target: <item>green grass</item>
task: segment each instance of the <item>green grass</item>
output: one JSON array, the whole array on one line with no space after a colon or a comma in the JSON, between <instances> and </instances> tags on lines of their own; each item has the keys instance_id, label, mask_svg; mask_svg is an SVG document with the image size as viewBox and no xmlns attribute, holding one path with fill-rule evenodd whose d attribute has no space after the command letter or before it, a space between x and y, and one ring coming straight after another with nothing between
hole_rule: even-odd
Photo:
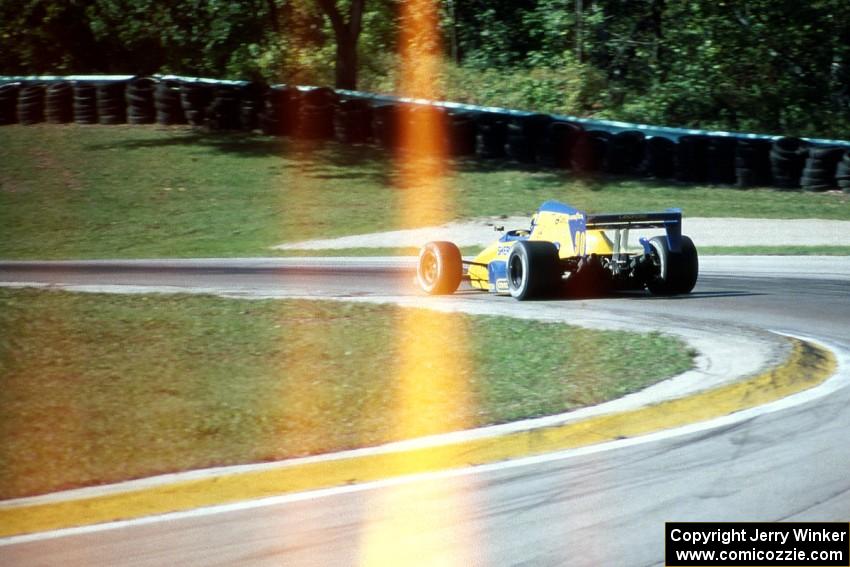
<instances>
[{"instance_id":1,"label":"green grass","mask_svg":"<svg viewBox=\"0 0 850 567\"><path fill-rule=\"evenodd\" d=\"M802 255L803 256L818 255L831 256L846 256L850 255L850 246L744 246L734 247L708 246L699 248L700 255L754 255L777 256Z\"/></svg>"},{"instance_id":2,"label":"green grass","mask_svg":"<svg viewBox=\"0 0 850 567\"><path fill-rule=\"evenodd\" d=\"M287 257L362 257L385 256L418 256L419 252L419 248L411 247L362 247L358 248L318 249L309 249L277 250L275 255ZM459 248L463 256L474 256L483 250L481 246L464 246Z\"/></svg>"},{"instance_id":3,"label":"green grass","mask_svg":"<svg viewBox=\"0 0 850 567\"><path fill-rule=\"evenodd\" d=\"M734 247L724 246L701 246L698 251L701 256L718 255L771 255L776 256L803 255L850 256L850 246L738 246ZM352 248L297 250L279 250L277 255L291 257L336 257L405 256L418 256L419 249L406 247L394 248ZM463 256L474 256L481 251L481 247L469 246L460 248Z\"/></svg>"},{"instance_id":4,"label":"green grass","mask_svg":"<svg viewBox=\"0 0 850 567\"><path fill-rule=\"evenodd\" d=\"M415 311L392 306L313 301L235 300L193 295L106 295L0 288L0 499L189 469L272 460L372 445L403 438L554 413L615 398L691 367L691 354L682 342L658 335L584 330L557 324L493 317L427 313L414 331L401 323ZM417 381L419 404L411 403L399 373L403 345L422 344L425 337L433 337L436 352L413 362L428 369L429 382ZM444 371L461 385L451 388L437 378ZM446 330L453 328L468 340L448 340ZM416 427L398 427L415 421Z\"/></svg>"},{"instance_id":5,"label":"green grass","mask_svg":"<svg viewBox=\"0 0 850 567\"><path fill-rule=\"evenodd\" d=\"M284 242L330 237L427 225L435 218L449 220L480 216L530 214L544 199L557 198L589 211L648 210L680 205L689 216L850 219L850 195L835 192L820 194L680 185L607 177L578 179L567 172L469 160L450 161L450 173L445 176L446 199L428 199L422 186L404 183L397 162L383 150L371 146L353 147L330 143L310 147L283 139L241 134L206 134L183 128L57 125L19 126L0 127L0 257L18 259L255 256L274 254L268 247ZM418 215L406 221L398 214L401 203L412 197L421 199Z\"/></svg>"}]
</instances>

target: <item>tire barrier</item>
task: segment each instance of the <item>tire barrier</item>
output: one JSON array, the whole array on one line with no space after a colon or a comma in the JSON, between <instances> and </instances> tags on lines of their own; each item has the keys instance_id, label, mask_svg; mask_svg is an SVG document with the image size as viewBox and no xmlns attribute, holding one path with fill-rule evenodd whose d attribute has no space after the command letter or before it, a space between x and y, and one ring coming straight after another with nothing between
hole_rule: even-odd
<instances>
[{"instance_id":1,"label":"tire barrier","mask_svg":"<svg viewBox=\"0 0 850 567\"><path fill-rule=\"evenodd\" d=\"M735 138L728 137L710 136L707 142L706 151L706 175L708 183L730 185L736 182L735 161L737 142Z\"/></svg>"},{"instance_id":2,"label":"tire barrier","mask_svg":"<svg viewBox=\"0 0 850 567\"><path fill-rule=\"evenodd\" d=\"M44 122L45 118L45 86L41 84L34 84L22 87L18 92L17 111L17 119L20 124L25 125L29 125Z\"/></svg>"},{"instance_id":3,"label":"tire barrier","mask_svg":"<svg viewBox=\"0 0 850 567\"><path fill-rule=\"evenodd\" d=\"M264 109L265 92L269 89L266 85L258 83L250 83L240 88L239 117L240 126L242 130L251 131L257 130L260 125L260 117Z\"/></svg>"},{"instance_id":4,"label":"tire barrier","mask_svg":"<svg viewBox=\"0 0 850 567\"><path fill-rule=\"evenodd\" d=\"M197 127L203 126L205 123L207 107L211 104L214 92L212 86L206 83L192 82L183 82L180 88L180 97L181 105L186 121L191 125Z\"/></svg>"},{"instance_id":5,"label":"tire barrier","mask_svg":"<svg viewBox=\"0 0 850 567\"><path fill-rule=\"evenodd\" d=\"M334 137L334 113L338 97L332 89L325 87L321 87L301 93L301 103L299 107L296 135L300 138L314 140L326 140Z\"/></svg>"},{"instance_id":6,"label":"tire barrier","mask_svg":"<svg viewBox=\"0 0 850 567\"><path fill-rule=\"evenodd\" d=\"M98 124L97 96L97 88L94 84L82 82L78 82L74 84L74 95L73 106L74 122L78 124Z\"/></svg>"},{"instance_id":7,"label":"tire barrier","mask_svg":"<svg viewBox=\"0 0 850 567\"><path fill-rule=\"evenodd\" d=\"M398 148L400 135L399 137L400 116L403 112L401 105L387 104L375 106L372 110L372 130L375 141L382 147L389 150L394 150Z\"/></svg>"},{"instance_id":8,"label":"tire barrier","mask_svg":"<svg viewBox=\"0 0 850 567\"><path fill-rule=\"evenodd\" d=\"M646 161L644 166L644 170L647 175L659 179L668 179L674 176L677 150L675 142L668 138L660 136L655 136L646 141Z\"/></svg>"},{"instance_id":9,"label":"tire barrier","mask_svg":"<svg viewBox=\"0 0 850 567\"><path fill-rule=\"evenodd\" d=\"M505 147L507 140L507 116L498 113L486 112L479 114L476 118L476 152L479 157L487 159L496 159L505 157Z\"/></svg>"},{"instance_id":10,"label":"tire barrier","mask_svg":"<svg viewBox=\"0 0 850 567\"><path fill-rule=\"evenodd\" d=\"M637 131L625 131L616 134L610 138L606 155L605 168L607 172L615 174L639 174L645 159L646 148L644 133Z\"/></svg>"},{"instance_id":11,"label":"tire barrier","mask_svg":"<svg viewBox=\"0 0 850 567\"><path fill-rule=\"evenodd\" d=\"M241 99L239 87L228 85L216 87L212 94L212 101L205 112L206 116L206 125L212 130L239 130L241 126L240 112L241 114Z\"/></svg>"},{"instance_id":12,"label":"tire barrier","mask_svg":"<svg viewBox=\"0 0 850 567\"><path fill-rule=\"evenodd\" d=\"M126 90L126 104L127 122L134 125L145 124L151 124L156 121L155 94L157 83L155 79L147 77L132 79L127 85Z\"/></svg>"},{"instance_id":13,"label":"tire barrier","mask_svg":"<svg viewBox=\"0 0 850 567\"><path fill-rule=\"evenodd\" d=\"M126 107L126 82L120 81L118 82L102 83L97 85L97 102L98 122L103 125L112 125L123 124L127 122Z\"/></svg>"},{"instance_id":14,"label":"tire barrier","mask_svg":"<svg viewBox=\"0 0 850 567\"><path fill-rule=\"evenodd\" d=\"M838 162L836 170L836 185L846 193L850 193L850 150L843 152L842 159Z\"/></svg>"},{"instance_id":15,"label":"tire barrier","mask_svg":"<svg viewBox=\"0 0 850 567\"><path fill-rule=\"evenodd\" d=\"M687 135L679 138L676 148L675 170L674 175L677 180L684 182L694 182L701 183L707 181L707 151L709 140L709 136L699 135Z\"/></svg>"},{"instance_id":16,"label":"tire barrier","mask_svg":"<svg viewBox=\"0 0 850 567\"><path fill-rule=\"evenodd\" d=\"M445 120L446 127L444 131L446 136L446 146L449 155L458 157L475 155L477 140L476 124L474 118L467 112L449 112Z\"/></svg>"},{"instance_id":17,"label":"tire barrier","mask_svg":"<svg viewBox=\"0 0 850 567\"><path fill-rule=\"evenodd\" d=\"M372 137L372 111L371 106L367 101L360 99L345 99L338 102L334 117L334 133L335 139L343 143L358 144L368 142Z\"/></svg>"},{"instance_id":18,"label":"tire barrier","mask_svg":"<svg viewBox=\"0 0 850 567\"><path fill-rule=\"evenodd\" d=\"M807 144L798 138L790 137L786 137L775 140L770 151L771 171L774 186L783 189L795 189L800 187L800 182L807 153Z\"/></svg>"},{"instance_id":19,"label":"tire barrier","mask_svg":"<svg viewBox=\"0 0 850 567\"><path fill-rule=\"evenodd\" d=\"M511 116L507 123L506 152L507 156L513 160L522 163L535 163L540 144L549 126L554 120L550 115L541 114Z\"/></svg>"},{"instance_id":20,"label":"tire barrier","mask_svg":"<svg viewBox=\"0 0 850 567\"><path fill-rule=\"evenodd\" d=\"M581 126L572 122L560 121L550 123L541 142L537 149L537 162L548 167L563 168L569 168L573 149L578 138L583 131Z\"/></svg>"},{"instance_id":21,"label":"tire barrier","mask_svg":"<svg viewBox=\"0 0 850 567\"><path fill-rule=\"evenodd\" d=\"M73 86L70 82L64 81L63 82L53 83L47 86L45 98L45 117L47 122L56 124L65 123L70 123L73 119L73 101L74 97Z\"/></svg>"},{"instance_id":22,"label":"tire barrier","mask_svg":"<svg viewBox=\"0 0 850 567\"><path fill-rule=\"evenodd\" d=\"M156 112L156 122L161 125L168 125L185 124L186 121L181 102L181 88L179 82L167 80L168 81L161 81L155 86L154 93L154 105Z\"/></svg>"},{"instance_id":23,"label":"tire barrier","mask_svg":"<svg viewBox=\"0 0 850 567\"><path fill-rule=\"evenodd\" d=\"M20 83L7 83L0 86L0 125L7 125L17 123L17 109L18 95L20 88Z\"/></svg>"},{"instance_id":24,"label":"tire barrier","mask_svg":"<svg viewBox=\"0 0 850 567\"><path fill-rule=\"evenodd\" d=\"M577 138L571 154L570 163L572 169L578 173L592 173L600 171L604 168L610 142L613 135L608 132L599 130L584 131L580 133Z\"/></svg>"},{"instance_id":25,"label":"tire barrier","mask_svg":"<svg viewBox=\"0 0 850 567\"><path fill-rule=\"evenodd\" d=\"M401 128L397 135L397 147L402 150L415 152L419 155L425 155L440 156L448 153L448 137L447 133L448 113L445 108L429 105L411 105L398 108L396 116L397 121L396 126Z\"/></svg>"},{"instance_id":26,"label":"tire barrier","mask_svg":"<svg viewBox=\"0 0 850 567\"><path fill-rule=\"evenodd\" d=\"M759 186L769 186L772 182L770 153L772 144L769 140L759 139L738 139L735 151L735 182L737 187L744 188Z\"/></svg>"},{"instance_id":27,"label":"tire barrier","mask_svg":"<svg viewBox=\"0 0 850 567\"><path fill-rule=\"evenodd\" d=\"M306 88L180 77L73 76L65 77L0 77L0 87L0 125L75 122L79 124L189 124L217 130L242 130L320 140L335 138L342 143L357 144L372 142L392 151L401 146L400 127L404 122L425 117L441 122L441 146L449 156L505 159L557 168L571 168L579 173L603 172L711 184L821 191L838 188L850 193L850 153L847 142L835 140L804 140L795 137L771 138L645 126L628 131L619 123L444 103L425 103L327 88ZM600 129L584 130L587 124L598 124Z\"/></svg>"},{"instance_id":28,"label":"tire barrier","mask_svg":"<svg viewBox=\"0 0 850 567\"><path fill-rule=\"evenodd\" d=\"M807 191L825 191L837 187L837 167L845 153L845 149L833 147L810 147L801 178L801 187Z\"/></svg>"},{"instance_id":29,"label":"tire barrier","mask_svg":"<svg viewBox=\"0 0 850 567\"><path fill-rule=\"evenodd\" d=\"M297 125L300 102L300 95L297 89L290 87L270 88L265 95L264 110L260 119L262 132L268 135L281 136L289 136L294 133Z\"/></svg>"}]
</instances>

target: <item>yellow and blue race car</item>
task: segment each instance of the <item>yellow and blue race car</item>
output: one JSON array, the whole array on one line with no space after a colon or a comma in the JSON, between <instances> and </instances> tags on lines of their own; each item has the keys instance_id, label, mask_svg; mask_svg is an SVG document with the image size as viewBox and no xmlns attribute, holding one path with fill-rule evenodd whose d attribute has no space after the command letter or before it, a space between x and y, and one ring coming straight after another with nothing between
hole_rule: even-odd
<instances>
[{"instance_id":1,"label":"yellow and blue race car","mask_svg":"<svg viewBox=\"0 0 850 567\"><path fill-rule=\"evenodd\" d=\"M458 247L453 242L439 241L426 243L420 250L417 268L417 280L421 288L428 294L452 294L464 279L473 288L511 296L520 300L549 297L561 294L578 295L596 295L618 290L646 290L655 295L688 294L696 284L699 267L698 254L692 239L682 234L682 214L679 208L661 212L615 214L587 214L561 202L545 201L533 216L529 229L507 231L472 260L464 260ZM663 228L666 234L639 240L641 251L629 250L629 230Z\"/></svg>"}]
</instances>

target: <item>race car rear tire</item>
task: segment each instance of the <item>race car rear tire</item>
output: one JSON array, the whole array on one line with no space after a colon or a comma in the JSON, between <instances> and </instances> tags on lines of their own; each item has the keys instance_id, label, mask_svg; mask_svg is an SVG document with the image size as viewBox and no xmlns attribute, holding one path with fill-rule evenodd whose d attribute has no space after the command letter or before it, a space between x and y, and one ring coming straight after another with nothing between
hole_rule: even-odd
<instances>
[{"instance_id":1,"label":"race car rear tire","mask_svg":"<svg viewBox=\"0 0 850 567\"><path fill-rule=\"evenodd\" d=\"M463 269L461 253L457 246L453 242L439 241L426 243L420 250L417 268L417 281L422 290L429 294L434 295L450 294L457 290L461 281Z\"/></svg>"},{"instance_id":2,"label":"race car rear tire","mask_svg":"<svg viewBox=\"0 0 850 567\"><path fill-rule=\"evenodd\" d=\"M695 246L690 238L686 236L682 236L681 248L679 252L672 252L669 248L667 238L663 236L656 236L649 241L656 255L659 265L659 273L648 282L647 286L652 295L673 295L689 293L694 287L697 280L699 267L698 254Z\"/></svg>"},{"instance_id":3,"label":"race car rear tire","mask_svg":"<svg viewBox=\"0 0 850 567\"><path fill-rule=\"evenodd\" d=\"M510 295L519 300L535 299L551 295L556 291L560 277L558 250L554 243L546 241L536 241L520 240L515 243L507 259L507 276Z\"/></svg>"}]
</instances>

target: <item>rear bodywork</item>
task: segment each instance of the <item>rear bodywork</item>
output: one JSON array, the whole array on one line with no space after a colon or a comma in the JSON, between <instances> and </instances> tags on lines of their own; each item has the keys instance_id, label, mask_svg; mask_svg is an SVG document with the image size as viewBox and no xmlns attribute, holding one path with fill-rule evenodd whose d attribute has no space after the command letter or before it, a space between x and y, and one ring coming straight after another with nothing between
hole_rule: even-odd
<instances>
[{"instance_id":1,"label":"rear bodywork","mask_svg":"<svg viewBox=\"0 0 850 567\"><path fill-rule=\"evenodd\" d=\"M657 255L649 239L643 237L639 239L640 250L629 250L630 231L640 229L664 229L669 252L678 253L682 246L682 214L680 209L670 209L660 212L612 214L588 214L560 202L548 201L542 204L534 216L528 229L507 231L496 241L470 261L464 261L466 277L472 287L498 294L510 293L508 277L508 259L517 240L553 242L557 250L562 279L567 289L582 280L582 291L588 291L587 286L598 286L600 291L611 289L641 289L658 274L660 268Z\"/></svg>"}]
</instances>

